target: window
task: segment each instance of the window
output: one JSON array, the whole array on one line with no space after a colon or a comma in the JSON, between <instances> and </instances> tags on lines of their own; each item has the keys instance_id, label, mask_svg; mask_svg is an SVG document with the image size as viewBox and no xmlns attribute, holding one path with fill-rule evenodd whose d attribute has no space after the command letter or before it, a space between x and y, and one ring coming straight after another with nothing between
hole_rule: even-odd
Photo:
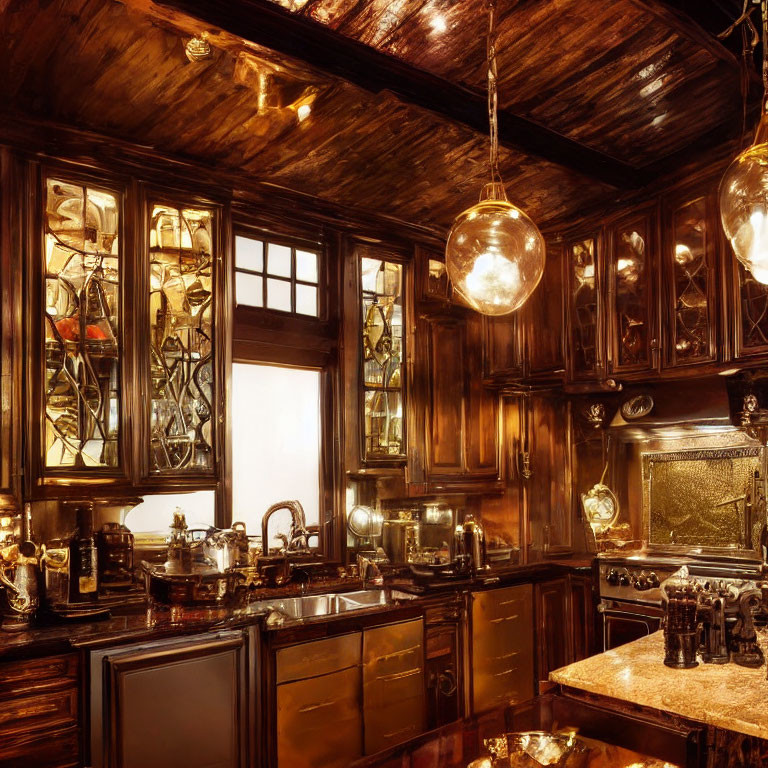
<instances>
[{"instance_id":1,"label":"window","mask_svg":"<svg viewBox=\"0 0 768 768\"><path fill-rule=\"evenodd\" d=\"M319 281L319 254L314 251L243 236L235 236L235 293L237 305L264 308L300 315L318 317L320 313L318 289Z\"/></svg>"},{"instance_id":2,"label":"window","mask_svg":"<svg viewBox=\"0 0 768 768\"><path fill-rule=\"evenodd\" d=\"M249 363L234 363L232 378L232 520L244 522L249 533L260 534L263 513L273 504L282 500L298 500L304 508L308 526L318 525L320 521L321 428L320 371ZM270 520L270 547L277 547L281 542L275 538L276 532L289 533L290 517L287 511L280 511Z\"/></svg>"}]
</instances>

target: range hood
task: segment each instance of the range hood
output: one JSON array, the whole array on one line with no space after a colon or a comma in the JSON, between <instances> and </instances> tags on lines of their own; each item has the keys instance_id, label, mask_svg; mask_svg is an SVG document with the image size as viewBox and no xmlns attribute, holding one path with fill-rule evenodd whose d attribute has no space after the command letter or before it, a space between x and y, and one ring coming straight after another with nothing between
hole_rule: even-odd
<instances>
[{"instance_id":1,"label":"range hood","mask_svg":"<svg viewBox=\"0 0 768 768\"><path fill-rule=\"evenodd\" d=\"M670 381L628 387L621 394L616 412L609 426L610 430L619 432L623 438L644 437L666 433L693 430L721 430L736 429L731 413L727 379L723 375L699 379Z\"/></svg>"}]
</instances>

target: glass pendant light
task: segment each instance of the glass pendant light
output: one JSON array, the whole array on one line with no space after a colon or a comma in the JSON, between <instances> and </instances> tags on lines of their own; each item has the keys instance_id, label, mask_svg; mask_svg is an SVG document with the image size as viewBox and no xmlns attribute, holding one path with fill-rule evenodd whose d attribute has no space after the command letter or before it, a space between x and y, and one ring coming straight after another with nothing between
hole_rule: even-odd
<instances>
[{"instance_id":1,"label":"glass pendant light","mask_svg":"<svg viewBox=\"0 0 768 768\"><path fill-rule=\"evenodd\" d=\"M495 44L495 0L489 0L489 30L487 44L488 84L488 100L490 131L490 160L491 180L484 188L477 204L458 215L449 233L446 248L446 268L454 288L472 308L485 315L502 315L510 313L524 304L539 283L543 273L545 258L545 244L542 236L535 224L522 210L508 202L498 167L497 92L496 84L497 74Z\"/></svg>"},{"instance_id":2,"label":"glass pendant light","mask_svg":"<svg viewBox=\"0 0 768 768\"><path fill-rule=\"evenodd\" d=\"M721 219L724 230L738 259L759 283L768 284L768 58L766 54L766 42L768 38L768 14L766 10L766 0L762 0L763 82L764 90L760 121L752 145L739 154L727 169L720 184L719 197Z\"/></svg>"}]
</instances>

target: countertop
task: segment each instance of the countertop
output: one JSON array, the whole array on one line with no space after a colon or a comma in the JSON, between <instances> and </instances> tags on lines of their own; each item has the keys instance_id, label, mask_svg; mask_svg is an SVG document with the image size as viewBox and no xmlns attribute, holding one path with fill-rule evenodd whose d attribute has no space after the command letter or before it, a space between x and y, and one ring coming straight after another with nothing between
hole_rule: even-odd
<instances>
[{"instance_id":1,"label":"countertop","mask_svg":"<svg viewBox=\"0 0 768 768\"><path fill-rule=\"evenodd\" d=\"M191 609L180 619L176 615L172 621L169 611L153 611L140 606L123 614L96 621L59 621L37 625L23 632L0 632L0 661L67 652L72 650L218 629L245 626L261 621L263 616L254 611L253 606L235 610L219 609ZM369 616L374 613L403 609L403 605L419 605L419 599L443 595L452 590L460 591L484 589L553 577L575 571L587 572L591 567L590 560L551 560L522 565L496 567L474 578L457 581L437 581L427 586L395 579L388 586L416 597L415 601L375 606L354 612L356 616ZM314 584L305 594L359 590L362 582L351 580L329 584ZM279 629L304 626L314 626L348 617L343 614L285 622ZM260 589L256 601L299 595L296 588Z\"/></svg>"},{"instance_id":2,"label":"countertop","mask_svg":"<svg viewBox=\"0 0 768 768\"><path fill-rule=\"evenodd\" d=\"M664 646L663 631L659 632L551 672L548 679L561 685L667 712L710 725L768 740L768 709L765 705L768 692L765 667L750 669L730 663L724 665L702 664L689 670L677 670L663 666Z\"/></svg>"}]
</instances>

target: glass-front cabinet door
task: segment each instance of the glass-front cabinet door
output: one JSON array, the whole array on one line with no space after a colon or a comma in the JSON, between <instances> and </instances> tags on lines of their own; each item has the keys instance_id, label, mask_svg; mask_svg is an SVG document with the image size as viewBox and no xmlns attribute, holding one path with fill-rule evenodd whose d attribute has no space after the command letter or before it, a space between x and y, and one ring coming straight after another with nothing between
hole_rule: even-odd
<instances>
[{"instance_id":1,"label":"glass-front cabinet door","mask_svg":"<svg viewBox=\"0 0 768 768\"><path fill-rule=\"evenodd\" d=\"M404 271L404 265L369 251L360 253L361 329L360 344L362 367L363 459L367 462L405 459L404 401Z\"/></svg>"},{"instance_id":2,"label":"glass-front cabinet door","mask_svg":"<svg viewBox=\"0 0 768 768\"><path fill-rule=\"evenodd\" d=\"M41 301L31 304L37 308L33 320L41 329L41 359L35 361L32 384L40 403L38 475L54 483L63 477L116 478L125 474L122 446L123 401L123 290L124 270L122 226L123 192L97 182L75 180L63 174L44 174L42 189L42 242L40 271L32 270Z\"/></svg>"},{"instance_id":3,"label":"glass-front cabinet door","mask_svg":"<svg viewBox=\"0 0 768 768\"><path fill-rule=\"evenodd\" d=\"M664 250L664 282L667 286L666 307L666 331L664 364L667 368L706 363L717 359L716 333L717 329L715 248L714 242L717 235L711 210L714 201L709 197L702 196L665 206L668 212L665 227Z\"/></svg>"},{"instance_id":4,"label":"glass-front cabinet door","mask_svg":"<svg viewBox=\"0 0 768 768\"><path fill-rule=\"evenodd\" d=\"M148 452L149 474L187 473L212 473L215 466L215 426L216 422L214 361L216 351L215 304L214 211L206 208L181 206L155 202L151 206L149 241L149 319L148 360L150 424Z\"/></svg>"},{"instance_id":5,"label":"glass-front cabinet door","mask_svg":"<svg viewBox=\"0 0 768 768\"><path fill-rule=\"evenodd\" d=\"M735 258L729 244L724 238L725 258L731 262L733 273L733 297L734 315L735 355L737 359L766 354L768 350L768 285L761 282Z\"/></svg>"},{"instance_id":6,"label":"glass-front cabinet door","mask_svg":"<svg viewBox=\"0 0 768 768\"><path fill-rule=\"evenodd\" d=\"M653 247L654 242L652 220L648 214L631 218L617 224L610 231L610 255L608 267L609 326L609 340L611 356L611 372L618 373L648 370L656 367L656 355L659 345L656 337Z\"/></svg>"},{"instance_id":7,"label":"glass-front cabinet door","mask_svg":"<svg viewBox=\"0 0 768 768\"><path fill-rule=\"evenodd\" d=\"M567 328L569 337L567 346L568 356L568 372L570 380L581 380L601 377L605 366L603 353L602 332L601 272L598 247L599 240L596 236L570 241L566 244L565 268L566 272Z\"/></svg>"},{"instance_id":8,"label":"glass-front cabinet door","mask_svg":"<svg viewBox=\"0 0 768 768\"><path fill-rule=\"evenodd\" d=\"M27 368L29 389L28 491L32 497L82 492L78 487L144 490L156 487L158 478L177 489L211 487L218 481L224 404L221 400L225 343L219 337L221 303L219 225L222 208L216 205L183 204L160 197L148 199L141 185L115 184L105 175L71 173L52 168L33 168L29 180L39 190L29 211L39 227L27 277L26 315L30 341Z\"/></svg>"}]
</instances>

